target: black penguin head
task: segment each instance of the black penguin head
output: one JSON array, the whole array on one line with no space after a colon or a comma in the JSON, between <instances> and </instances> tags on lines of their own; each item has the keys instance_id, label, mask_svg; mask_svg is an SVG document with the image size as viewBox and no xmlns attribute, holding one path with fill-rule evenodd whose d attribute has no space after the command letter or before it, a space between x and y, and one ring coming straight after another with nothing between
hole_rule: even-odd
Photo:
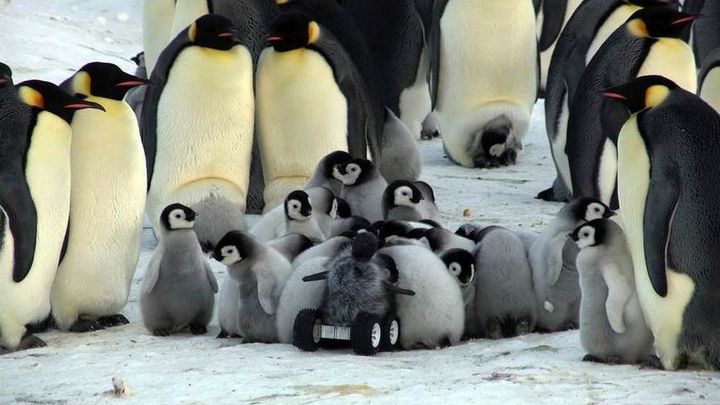
<instances>
[{"instance_id":1,"label":"black penguin head","mask_svg":"<svg viewBox=\"0 0 720 405\"><path fill-rule=\"evenodd\" d=\"M597 199L589 197L581 197L569 203L566 207L570 210L570 214L573 220L577 222L588 222L597 219L613 217L616 213L610 209L606 204Z\"/></svg>"},{"instance_id":2,"label":"black penguin head","mask_svg":"<svg viewBox=\"0 0 720 405\"><path fill-rule=\"evenodd\" d=\"M332 208L330 214L331 217L335 219L344 219L352 217L352 211L350 206L347 201L341 198L335 197L333 203Z\"/></svg>"},{"instance_id":3,"label":"black penguin head","mask_svg":"<svg viewBox=\"0 0 720 405\"><path fill-rule=\"evenodd\" d=\"M344 186L354 186L362 184L366 180L372 177L373 172L376 170L374 165L370 160L364 159L354 159L344 164L336 165L333 171L333 177L343 183Z\"/></svg>"},{"instance_id":4,"label":"black penguin head","mask_svg":"<svg viewBox=\"0 0 720 405\"><path fill-rule=\"evenodd\" d=\"M279 15L271 24L267 41L277 52L286 52L302 48L312 44L316 43L320 36L320 26L306 14L296 10L292 10Z\"/></svg>"},{"instance_id":5,"label":"black penguin head","mask_svg":"<svg viewBox=\"0 0 720 405\"><path fill-rule=\"evenodd\" d=\"M364 231L357 234L353 241L351 246L353 258L357 261L364 262L369 262L379 248L379 242L377 237L373 233Z\"/></svg>"},{"instance_id":6,"label":"black penguin head","mask_svg":"<svg viewBox=\"0 0 720 405\"><path fill-rule=\"evenodd\" d=\"M607 229L608 219L597 219L578 226L569 236L577 244L580 249L601 245L605 242L604 241Z\"/></svg>"},{"instance_id":7,"label":"black penguin head","mask_svg":"<svg viewBox=\"0 0 720 405\"><path fill-rule=\"evenodd\" d=\"M188 207L178 203L167 206L162 212L160 220L165 230L168 231L183 229L193 229L195 219L197 215L195 211Z\"/></svg>"},{"instance_id":8,"label":"black penguin head","mask_svg":"<svg viewBox=\"0 0 720 405\"><path fill-rule=\"evenodd\" d=\"M190 41L199 46L209 48L226 51L231 49L237 42L235 38L235 29L232 22L228 19L222 16L215 14L208 14L199 18L191 24L188 30L188 37Z\"/></svg>"},{"instance_id":9,"label":"black penguin head","mask_svg":"<svg viewBox=\"0 0 720 405\"><path fill-rule=\"evenodd\" d=\"M252 254L253 241L252 237L241 231L230 231L217 244L211 255L213 259L227 266L230 266L240 262L248 258Z\"/></svg>"},{"instance_id":10,"label":"black penguin head","mask_svg":"<svg viewBox=\"0 0 720 405\"><path fill-rule=\"evenodd\" d=\"M0 88L8 87L13 85L12 76L12 72L9 66L1 62L0 63Z\"/></svg>"},{"instance_id":11,"label":"black penguin head","mask_svg":"<svg viewBox=\"0 0 720 405\"><path fill-rule=\"evenodd\" d=\"M687 31L687 30L697 18L697 16L681 12L669 7L648 7L636 11L627 21L626 26L629 32L633 35L640 38L659 38L663 37L674 38L681 38Z\"/></svg>"},{"instance_id":12,"label":"black penguin head","mask_svg":"<svg viewBox=\"0 0 720 405\"><path fill-rule=\"evenodd\" d=\"M312 215L312 207L309 195L304 190L297 190L290 193L286 198L284 206L286 217L291 220L300 221L307 221Z\"/></svg>"},{"instance_id":13,"label":"black penguin head","mask_svg":"<svg viewBox=\"0 0 720 405\"><path fill-rule=\"evenodd\" d=\"M678 87L676 83L664 77L655 75L639 77L623 85L607 89L603 92L603 96L624 104L632 115L646 109L655 107L663 102L672 90Z\"/></svg>"},{"instance_id":14,"label":"black penguin head","mask_svg":"<svg viewBox=\"0 0 720 405\"><path fill-rule=\"evenodd\" d=\"M417 206L423 198L422 192L411 182L406 180L397 180L389 185L384 192L383 201L389 207L403 206L412 208Z\"/></svg>"},{"instance_id":15,"label":"black penguin head","mask_svg":"<svg viewBox=\"0 0 720 405\"><path fill-rule=\"evenodd\" d=\"M122 100L127 92L132 88L146 84L146 80L137 77L124 72L117 66L111 63L93 62L84 66L74 74L70 81L71 93L84 97L91 96L95 96L107 98L115 100Z\"/></svg>"},{"instance_id":16,"label":"black penguin head","mask_svg":"<svg viewBox=\"0 0 720 405\"><path fill-rule=\"evenodd\" d=\"M442 254L440 257L445 264L448 270L453 276L457 278L459 284L464 287L469 285L474 281L475 275L475 260L472 254L466 250L462 249L450 249Z\"/></svg>"},{"instance_id":17,"label":"black penguin head","mask_svg":"<svg viewBox=\"0 0 720 405\"><path fill-rule=\"evenodd\" d=\"M89 108L104 111L106 110L99 104L80 99L70 95L54 84L45 81L35 80L30 80L18 84L17 87L19 96L21 101L35 110L40 110L47 111L70 123L75 112L76 111Z\"/></svg>"},{"instance_id":18,"label":"black penguin head","mask_svg":"<svg viewBox=\"0 0 720 405\"><path fill-rule=\"evenodd\" d=\"M323 172L328 179L333 179L333 171L336 165L343 165L352 160L352 156L348 152L342 151L336 151L329 154L322 159L321 163Z\"/></svg>"}]
</instances>

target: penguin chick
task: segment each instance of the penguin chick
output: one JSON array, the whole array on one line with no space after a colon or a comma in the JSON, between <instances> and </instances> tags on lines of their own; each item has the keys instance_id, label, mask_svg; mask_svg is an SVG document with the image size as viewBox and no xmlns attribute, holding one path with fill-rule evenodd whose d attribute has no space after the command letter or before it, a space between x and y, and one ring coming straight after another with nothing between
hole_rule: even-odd
<instances>
[{"instance_id":1,"label":"penguin chick","mask_svg":"<svg viewBox=\"0 0 720 405\"><path fill-rule=\"evenodd\" d=\"M434 198L434 194L431 187L426 182L412 182L405 180L399 180L390 184L386 189L383 195L382 203L384 219L388 221L392 220L419 221L428 219L440 223L441 219L439 211L435 205Z\"/></svg>"},{"instance_id":2,"label":"penguin chick","mask_svg":"<svg viewBox=\"0 0 720 405\"><path fill-rule=\"evenodd\" d=\"M444 347L457 344L463 336L465 317L462 294L457 282L440 259L427 249L415 246L394 246L381 249L377 256L386 255L393 260L398 272L398 287L416 292L414 296L398 295L396 299L397 305L397 314L402 326L399 343L404 349Z\"/></svg>"},{"instance_id":3,"label":"penguin chick","mask_svg":"<svg viewBox=\"0 0 720 405\"><path fill-rule=\"evenodd\" d=\"M616 214L607 206L595 198L579 198L569 203L559 211L556 217L542 232L531 246L529 253L530 262L533 270L533 282L538 304L538 326L540 330L551 332L571 329L577 327L580 305L580 289L575 261L578 250L574 243L567 238L567 234L571 232L580 224L600 218L608 218Z\"/></svg>"},{"instance_id":4,"label":"penguin chick","mask_svg":"<svg viewBox=\"0 0 720 405\"><path fill-rule=\"evenodd\" d=\"M428 230L424 233L423 237L428 243L431 250L438 255L444 252L454 249L460 249L468 251L472 251L475 247L475 242L468 238L457 235L443 228L433 228Z\"/></svg>"},{"instance_id":5,"label":"penguin chick","mask_svg":"<svg viewBox=\"0 0 720 405\"><path fill-rule=\"evenodd\" d=\"M380 173L372 162L366 159L355 159L343 165L337 165L334 169L333 173L334 177L343 183L343 185L340 196L349 204L353 214L365 218L371 222L379 221L383 219L382 207L382 196L387 186L386 180L382 177Z\"/></svg>"},{"instance_id":6,"label":"penguin chick","mask_svg":"<svg viewBox=\"0 0 720 405\"><path fill-rule=\"evenodd\" d=\"M281 204L268 212L259 219L252 227L250 232L258 241L265 242L276 239L293 232L288 230L288 223L285 208L285 204ZM331 191L323 187L318 187L304 190L312 204L313 217L319 217L321 221L330 221L329 214L332 210L333 202L333 195Z\"/></svg>"},{"instance_id":7,"label":"penguin chick","mask_svg":"<svg viewBox=\"0 0 720 405\"><path fill-rule=\"evenodd\" d=\"M243 336L246 342L257 342L270 343L277 342L277 335L275 315L279 299L286 282L292 271L292 267L289 261L277 251L260 243L250 235L241 231L231 231L222 238L212 255L214 259L227 266L228 274L237 284L239 305L238 314L238 325L239 335Z\"/></svg>"},{"instance_id":8,"label":"penguin chick","mask_svg":"<svg viewBox=\"0 0 720 405\"><path fill-rule=\"evenodd\" d=\"M646 360L653 352L653 335L644 318L635 286L633 264L624 233L616 223L606 219L596 219L577 228L570 236L581 250L577 257L577 268L580 275L582 298L580 313L580 333L582 345L588 354L583 360L607 363L626 363L633 364Z\"/></svg>"},{"instance_id":9,"label":"penguin chick","mask_svg":"<svg viewBox=\"0 0 720 405\"><path fill-rule=\"evenodd\" d=\"M385 110L385 121L383 131L383 141L381 158L379 166L383 176L389 183L401 179L415 179L419 178L421 173L422 161L416 142L415 136L405 123L396 116L392 110L386 107Z\"/></svg>"},{"instance_id":10,"label":"penguin chick","mask_svg":"<svg viewBox=\"0 0 720 405\"><path fill-rule=\"evenodd\" d=\"M351 245L352 238L345 236L338 236L329 239L308 249L297 256L293 262L293 267L297 268L305 262L318 257L334 257L340 253L340 252Z\"/></svg>"},{"instance_id":11,"label":"penguin chick","mask_svg":"<svg viewBox=\"0 0 720 405\"><path fill-rule=\"evenodd\" d=\"M439 257L445 264L450 274L455 277L461 290L464 305L465 315L465 331L477 331L480 327L476 324L470 324L470 322L476 322L476 318L473 313L474 309L475 293L475 259L470 251L462 249L450 249L441 254Z\"/></svg>"},{"instance_id":12,"label":"penguin chick","mask_svg":"<svg viewBox=\"0 0 720 405\"><path fill-rule=\"evenodd\" d=\"M434 111L430 111L422 123L421 130L421 140L431 140L440 136L440 130L439 123L437 115Z\"/></svg>"},{"instance_id":13,"label":"penguin chick","mask_svg":"<svg viewBox=\"0 0 720 405\"><path fill-rule=\"evenodd\" d=\"M292 262L302 253L313 246L313 242L308 237L304 235L292 233L268 242L265 245L281 253L288 261Z\"/></svg>"},{"instance_id":14,"label":"penguin chick","mask_svg":"<svg viewBox=\"0 0 720 405\"><path fill-rule=\"evenodd\" d=\"M467 323L477 325L479 329L466 331L467 337L488 337L494 339L517 336L534 331L537 318L537 310L532 281L532 273L522 239L512 231L499 227L489 227L482 237L474 251L476 273L475 284L476 294L473 313L476 318Z\"/></svg>"},{"instance_id":15,"label":"penguin chick","mask_svg":"<svg viewBox=\"0 0 720 405\"><path fill-rule=\"evenodd\" d=\"M288 233L296 233L304 235L314 241L324 241L326 237L321 229L315 216L311 200L307 192L301 190L297 190L290 193L285 200L284 204L286 227Z\"/></svg>"},{"instance_id":16,"label":"penguin chick","mask_svg":"<svg viewBox=\"0 0 720 405\"><path fill-rule=\"evenodd\" d=\"M304 186L305 191L306 190L317 187L324 187L330 190L335 196L339 195L342 187L342 182L333 176L333 171L336 165L343 165L352 160L354 158L348 152L342 151L335 151L325 156L318 164L313 175Z\"/></svg>"},{"instance_id":17,"label":"penguin chick","mask_svg":"<svg viewBox=\"0 0 720 405\"><path fill-rule=\"evenodd\" d=\"M172 204L165 208L161 215L162 233L157 247L143 279L140 302L144 325L156 336L167 336L189 326L192 334L203 334L207 332L207 326L211 319L214 306L214 294L218 292L218 284L212 271L202 252L199 242L193 228L196 213L188 207L178 204Z\"/></svg>"}]
</instances>

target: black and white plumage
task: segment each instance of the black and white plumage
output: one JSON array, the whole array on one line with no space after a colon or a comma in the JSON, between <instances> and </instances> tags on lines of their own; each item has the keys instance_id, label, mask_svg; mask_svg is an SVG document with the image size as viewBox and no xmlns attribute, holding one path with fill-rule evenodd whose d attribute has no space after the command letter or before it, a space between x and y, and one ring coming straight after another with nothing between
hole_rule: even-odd
<instances>
[{"instance_id":1,"label":"black and white plumage","mask_svg":"<svg viewBox=\"0 0 720 405\"><path fill-rule=\"evenodd\" d=\"M288 233L298 233L306 236L314 241L324 241L326 237L319 225L316 213L321 211L314 211L310 196L305 191L297 190L290 193L286 199L284 205L286 228Z\"/></svg>"},{"instance_id":2,"label":"black and white plumage","mask_svg":"<svg viewBox=\"0 0 720 405\"><path fill-rule=\"evenodd\" d=\"M172 204L164 209L160 221L163 231L158 245L143 278L140 302L144 325L156 336L166 336L188 327L193 334L205 334L213 313L214 303L214 295L218 290L217 282L210 266L203 254L200 245L193 229L196 213L188 207L178 204Z\"/></svg>"},{"instance_id":3,"label":"black and white plumage","mask_svg":"<svg viewBox=\"0 0 720 405\"><path fill-rule=\"evenodd\" d=\"M342 165L352 160L354 158L348 152L342 151L334 151L323 158L318 164L312 177L307 182L303 188L306 190L318 187L323 187L329 189L335 196L339 196L342 187L342 183L332 175L336 165Z\"/></svg>"},{"instance_id":4,"label":"black and white plumage","mask_svg":"<svg viewBox=\"0 0 720 405\"><path fill-rule=\"evenodd\" d=\"M577 264L582 292L582 300L580 312L580 335L582 344L587 352L586 361L635 364L644 361L653 353L653 335L645 321L636 289L632 258L623 232L619 225L607 219L598 219L579 226L570 236L581 249L577 257Z\"/></svg>"},{"instance_id":5,"label":"black and white plumage","mask_svg":"<svg viewBox=\"0 0 720 405\"><path fill-rule=\"evenodd\" d=\"M383 195L382 203L384 219L388 221L394 220L411 221L431 220L440 224L442 220L439 210L435 204L435 197L431 186L425 182L421 181L417 181L398 180L389 184Z\"/></svg>"},{"instance_id":6,"label":"black and white plumage","mask_svg":"<svg viewBox=\"0 0 720 405\"><path fill-rule=\"evenodd\" d=\"M382 205L382 196L388 184L372 162L366 159L355 159L343 165L336 166L334 170L334 177L341 181L343 185L340 196L349 204L353 215L361 216L372 222L383 220Z\"/></svg>"}]
</instances>

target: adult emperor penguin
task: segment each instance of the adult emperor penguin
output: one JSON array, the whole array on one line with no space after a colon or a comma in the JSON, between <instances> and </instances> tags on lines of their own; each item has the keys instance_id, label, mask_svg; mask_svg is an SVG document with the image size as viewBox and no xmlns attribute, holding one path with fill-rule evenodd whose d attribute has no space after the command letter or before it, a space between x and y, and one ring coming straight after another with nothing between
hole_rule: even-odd
<instances>
[{"instance_id":1,"label":"adult emperor penguin","mask_svg":"<svg viewBox=\"0 0 720 405\"><path fill-rule=\"evenodd\" d=\"M70 96L51 83L35 80L17 84L17 96L8 88L2 89L2 145L0 149L3 165L0 175L0 271L3 275L0 279L0 343L7 351L42 346L44 342L26 332L25 325L43 321L50 314L50 291L60 258L68 222L70 199L70 151L72 132L69 124L75 111L87 108L103 109L100 105ZM18 96L24 105L18 105Z\"/></svg>"},{"instance_id":2,"label":"adult emperor penguin","mask_svg":"<svg viewBox=\"0 0 720 405\"><path fill-rule=\"evenodd\" d=\"M265 199L268 206L277 205L289 191L300 188L313 173L316 163L329 153L336 150L346 150L355 157L364 157L368 149L376 160L380 160L380 153L383 113L381 104L373 90L374 83L368 81L336 36L300 10L290 10L279 15L271 25L268 41L272 46L263 51L259 62L256 82L258 134L266 186ZM284 156L281 160L270 156Z\"/></svg>"},{"instance_id":3,"label":"adult emperor penguin","mask_svg":"<svg viewBox=\"0 0 720 405\"><path fill-rule=\"evenodd\" d=\"M148 75L152 72L161 53L171 38L171 30L175 12L175 8L177 0L143 0L143 47Z\"/></svg>"},{"instance_id":4,"label":"adult emperor penguin","mask_svg":"<svg viewBox=\"0 0 720 405\"><path fill-rule=\"evenodd\" d=\"M431 36L431 96L439 121L445 149L449 158L458 164L468 167L485 167L514 164L528 128L530 115L537 95L537 45L533 4L529 1L460 0L439 0L434 3L433 18L433 32Z\"/></svg>"},{"instance_id":5,"label":"adult emperor penguin","mask_svg":"<svg viewBox=\"0 0 720 405\"><path fill-rule=\"evenodd\" d=\"M698 95L709 104L717 111L720 112L720 48L709 54L704 61L698 79Z\"/></svg>"},{"instance_id":6,"label":"adult emperor penguin","mask_svg":"<svg viewBox=\"0 0 720 405\"><path fill-rule=\"evenodd\" d=\"M72 153L70 219L67 241L67 250L58 268L51 294L51 307L56 324L61 328L80 332L91 331L102 327L129 323L127 319L117 313L126 305L139 255L146 193L146 175L145 158L136 117L131 108L123 99L128 89L145 84L145 81L124 72L114 64L94 62L84 66L64 83L65 90L88 101L101 104L106 111L89 110L76 112L71 123L73 132ZM101 176L109 167L114 169Z\"/></svg>"},{"instance_id":7,"label":"adult emperor penguin","mask_svg":"<svg viewBox=\"0 0 720 405\"><path fill-rule=\"evenodd\" d=\"M712 0L703 0L705 1L693 3L702 3L702 9L694 12L700 15L693 27L692 34L692 42L698 66L703 64L707 58L716 48L720 47L720 35L717 34L720 32L720 3ZM699 7L691 2L685 6L689 9ZM694 11L687 10L691 14Z\"/></svg>"},{"instance_id":8,"label":"adult emperor penguin","mask_svg":"<svg viewBox=\"0 0 720 405\"><path fill-rule=\"evenodd\" d=\"M422 122L430 111L430 103L427 77L429 66L428 56L424 51L425 44L423 22L415 6L415 0L397 0L393 1L377 0L341 0L342 4L357 24L372 54L379 76L378 84L383 103L408 126L416 139L420 136Z\"/></svg>"},{"instance_id":9,"label":"adult emperor penguin","mask_svg":"<svg viewBox=\"0 0 720 405\"><path fill-rule=\"evenodd\" d=\"M720 313L714 309L720 307L720 281L715 270L720 266L720 255L714 247L720 243L717 220L720 216L717 201L720 195L716 180L720 166L717 161L720 145L715 136L720 130L720 116L705 102L668 79L658 76L645 76L605 92L606 96L623 103L633 114L621 130L618 146L618 192L622 211L621 216L634 264L636 285L645 317L655 337L655 346L664 367L671 370L681 367L686 359L714 369L720 369Z\"/></svg>"},{"instance_id":10,"label":"adult emperor penguin","mask_svg":"<svg viewBox=\"0 0 720 405\"><path fill-rule=\"evenodd\" d=\"M541 5L537 19L538 39L538 49L540 61L540 71L541 77L540 88L543 92L546 86L549 67L553 52L562 30L572 16L583 0L544 0Z\"/></svg>"},{"instance_id":11,"label":"adult emperor penguin","mask_svg":"<svg viewBox=\"0 0 720 405\"><path fill-rule=\"evenodd\" d=\"M234 28L229 19L216 15L207 15L200 18L178 35L162 54L152 75L143 110L143 142L145 147L149 182L148 186L147 211L159 235L161 211L171 203L178 202L190 207L199 214L194 228L200 241L208 250L229 231L245 228L244 215L248 186L254 126L253 63L249 50L234 37Z\"/></svg>"},{"instance_id":12,"label":"adult emperor penguin","mask_svg":"<svg viewBox=\"0 0 720 405\"><path fill-rule=\"evenodd\" d=\"M600 47L615 30L626 22L635 11L646 6L660 6L677 5L677 0L585 0L577 9L563 30L556 44L548 72L545 100L546 127L553 157L558 175L552 187L538 194L537 198L549 201L569 201L573 194L568 160L566 150L569 107L573 100L579 80L587 65Z\"/></svg>"},{"instance_id":13,"label":"adult emperor penguin","mask_svg":"<svg viewBox=\"0 0 720 405\"><path fill-rule=\"evenodd\" d=\"M648 7L635 12L624 25L617 29L599 49L580 78L574 98L570 106L567 130L567 142L565 150L568 158L573 192L576 197L592 197L600 200L614 210L618 209L616 190L617 162L617 136L622 126L629 117L627 110L621 105L602 96L603 89L623 84L639 76L655 74L667 77L689 91L695 92L697 85L694 56L689 46L680 38L696 17L667 7Z\"/></svg>"}]
</instances>

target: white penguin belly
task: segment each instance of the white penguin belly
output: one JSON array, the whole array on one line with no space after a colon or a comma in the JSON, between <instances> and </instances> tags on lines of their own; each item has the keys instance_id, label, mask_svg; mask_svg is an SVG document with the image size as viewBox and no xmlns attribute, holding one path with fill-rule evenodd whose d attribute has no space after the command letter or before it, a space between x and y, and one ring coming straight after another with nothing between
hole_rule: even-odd
<instances>
[{"instance_id":1,"label":"white penguin belly","mask_svg":"<svg viewBox=\"0 0 720 405\"><path fill-rule=\"evenodd\" d=\"M621 131L618 146L618 187L620 204L623 208L622 221L633 260L636 287L645 318L655 337L655 345L659 355L666 368L673 369L677 367L678 341L682 328L683 313L692 296L695 286L691 278L668 268L666 274L668 285L668 293L665 298L658 296L653 288L649 277L645 258L643 225L645 206L650 183L650 163L647 149L638 127L637 116L632 116Z\"/></svg>"},{"instance_id":2,"label":"white penguin belly","mask_svg":"<svg viewBox=\"0 0 720 405\"><path fill-rule=\"evenodd\" d=\"M54 317L61 328L68 328L79 314L102 316L115 314L126 304L132 279L138 260L145 202L146 172L145 159L136 118L132 110L125 102L89 96L87 100L101 104L107 112L92 110L78 111L73 119L71 212L67 253L58 269L51 296Z\"/></svg>"},{"instance_id":3,"label":"white penguin belly","mask_svg":"<svg viewBox=\"0 0 720 405\"><path fill-rule=\"evenodd\" d=\"M567 142L567 134L569 119L569 111L568 94L565 90L561 113L558 122L558 126L556 136L552 143L552 150L553 156L556 166L564 184L572 196L572 185L569 159L565 150Z\"/></svg>"},{"instance_id":4,"label":"white penguin belly","mask_svg":"<svg viewBox=\"0 0 720 405\"><path fill-rule=\"evenodd\" d=\"M19 341L24 331L24 325L42 320L50 312L50 291L56 272L61 250L67 227L70 201L70 159L71 129L67 123L49 112L40 112L37 121L27 156L26 177L37 214L36 244L34 260L27 277L21 283L14 283L10 274L4 275L0 280L0 327L3 331L2 341L15 340ZM23 328L19 336L7 336L5 331L14 332L19 325Z\"/></svg>"},{"instance_id":5,"label":"white penguin belly","mask_svg":"<svg viewBox=\"0 0 720 405\"><path fill-rule=\"evenodd\" d=\"M436 107L446 149L455 161L465 166L473 166L473 157L469 148L476 133L482 130L487 122L503 114L513 123L513 133L519 138L525 135L537 89L535 16L531 2L484 0L455 0L449 2L441 19L441 39L440 72Z\"/></svg>"},{"instance_id":6,"label":"white penguin belly","mask_svg":"<svg viewBox=\"0 0 720 405\"><path fill-rule=\"evenodd\" d=\"M606 138L600 158L600 164L598 180L598 188L600 191L600 195L601 201L607 205L609 205L615 189L617 174L617 149L613 141L608 138Z\"/></svg>"},{"instance_id":7,"label":"white penguin belly","mask_svg":"<svg viewBox=\"0 0 720 405\"><path fill-rule=\"evenodd\" d=\"M720 112L720 68L716 67L709 71L704 80L700 94L701 98L709 104L718 112Z\"/></svg>"},{"instance_id":8,"label":"white penguin belly","mask_svg":"<svg viewBox=\"0 0 720 405\"><path fill-rule=\"evenodd\" d=\"M562 32L562 28L557 37L551 46L540 54L541 85L542 90L546 88L547 78L549 68L554 50L557 44L557 42ZM562 27L564 27L582 2L582 0L569 0L566 6L565 15ZM540 17L543 15L542 10L538 15L537 25L538 37L542 31L542 25L544 18Z\"/></svg>"},{"instance_id":9,"label":"white penguin belly","mask_svg":"<svg viewBox=\"0 0 720 405\"><path fill-rule=\"evenodd\" d=\"M157 230L161 211L170 203L179 202L192 206L212 196L218 196L244 209L248 185L254 126L254 105L251 55L247 49L239 45L227 52L193 46L185 49L177 57L172 67L158 104L156 157L152 182L148 195L148 214Z\"/></svg>"},{"instance_id":10,"label":"white penguin belly","mask_svg":"<svg viewBox=\"0 0 720 405\"><path fill-rule=\"evenodd\" d=\"M148 78L150 76L160 54L170 40L170 33L173 21L175 6L175 0L144 0L143 17L143 44Z\"/></svg>"},{"instance_id":11,"label":"white penguin belly","mask_svg":"<svg viewBox=\"0 0 720 405\"><path fill-rule=\"evenodd\" d=\"M623 4L615 9L605 20L598 29L595 34L595 36L587 52L585 60L585 65L587 66L595 54L615 30L627 22L628 18L636 11L641 9L641 7L629 4Z\"/></svg>"},{"instance_id":12,"label":"white penguin belly","mask_svg":"<svg viewBox=\"0 0 720 405\"><path fill-rule=\"evenodd\" d=\"M697 79L694 54L690 48L684 41L672 38L659 38L651 47L639 71L637 76L656 75L663 76L673 81L681 87L690 92L696 93L697 87Z\"/></svg>"},{"instance_id":13,"label":"white penguin belly","mask_svg":"<svg viewBox=\"0 0 720 405\"><path fill-rule=\"evenodd\" d=\"M318 161L331 152L338 150L347 151L348 107L346 99L335 81L332 69L322 55L312 50L303 49L279 53L270 48L262 53L257 72L258 137L266 186L266 203L281 201L290 190L300 188L312 176Z\"/></svg>"},{"instance_id":14,"label":"white penguin belly","mask_svg":"<svg viewBox=\"0 0 720 405\"><path fill-rule=\"evenodd\" d=\"M416 140L420 138L423 120L431 110L431 102L427 78L429 63L427 52L427 48L424 48L422 52L421 57L417 71L416 80L412 86L403 90L400 96L400 118L406 124L413 134Z\"/></svg>"}]
</instances>

